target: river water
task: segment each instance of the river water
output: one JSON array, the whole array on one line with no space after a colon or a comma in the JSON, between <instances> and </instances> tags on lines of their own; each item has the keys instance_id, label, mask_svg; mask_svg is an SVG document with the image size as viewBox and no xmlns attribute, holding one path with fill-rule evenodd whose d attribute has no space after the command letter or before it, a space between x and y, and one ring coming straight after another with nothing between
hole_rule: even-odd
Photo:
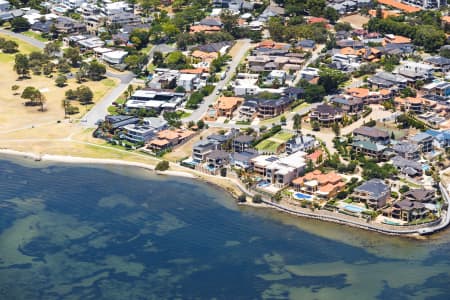
<instances>
[{"instance_id":1,"label":"river water","mask_svg":"<svg viewBox=\"0 0 450 300\"><path fill-rule=\"evenodd\" d=\"M238 207L226 193L214 187L188 179L152 175L146 171L137 171L127 167L109 167L99 168L58 164L52 165L14 160L0 160L0 299L356 299L450 299L450 235L448 231L419 240L385 236L339 225L303 219L264 209Z\"/></svg>"}]
</instances>

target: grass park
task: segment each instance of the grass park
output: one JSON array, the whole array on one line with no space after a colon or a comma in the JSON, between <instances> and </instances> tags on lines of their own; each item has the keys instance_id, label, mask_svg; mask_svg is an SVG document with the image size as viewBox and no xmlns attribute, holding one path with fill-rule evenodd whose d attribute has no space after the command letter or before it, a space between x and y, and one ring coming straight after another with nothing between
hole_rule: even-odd
<instances>
[{"instance_id":1,"label":"grass park","mask_svg":"<svg viewBox=\"0 0 450 300\"><path fill-rule=\"evenodd\" d=\"M289 132L282 131L269 138L264 140L257 144L255 148L259 151L262 152L273 153L277 153L280 149L293 135L293 134Z\"/></svg>"}]
</instances>

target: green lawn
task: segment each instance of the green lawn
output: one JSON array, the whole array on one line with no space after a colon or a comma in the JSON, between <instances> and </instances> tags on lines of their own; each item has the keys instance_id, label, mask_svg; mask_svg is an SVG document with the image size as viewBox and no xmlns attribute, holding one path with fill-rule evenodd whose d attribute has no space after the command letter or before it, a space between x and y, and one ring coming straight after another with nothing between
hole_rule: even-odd
<instances>
[{"instance_id":1,"label":"green lawn","mask_svg":"<svg viewBox=\"0 0 450 300\"><path fill-rule=\"evenodd\" d=\"M265 152L276 152L278 148L281 144L277 142L268 139L260 142L255 148L260 151Z\"/></svg>"},{"instance_id":2,"label":"green lawn","mask_svg":"<svg viewBox=\"0 0 450 300\"><path fill-rule=\"evenodd\" d=\"M109 78L105 78L107 79L104 79L101 81L104 86L109 87L114 87L116 86L116 82L113 80Z\"/></svg>"},{"instance_id":3,"label":"green lawn","mask_svg":"<svg viewBox=\"0 0 450 300\"><path fill-rule=\"evenodd\" d=\"M302 103L294 108L292 111L295 112L297 112L301 110L310 106L310 104L305 102Z\"/></svg>"},{"instance_id":4,"label":"green lawn","mask_svg":"<svg viewBox=\"0 0 450 300\"><path fill-rule=\"evenodd\" d=\"M109 106L107 110L109 114L114 115L118 114L117 113L117 107L112 105L110 106Z\"/></svg>"},{"instance_id":5,"label":"green lawn","mask_svg":"<svg viewBox=\"0 0 450 300\"><path fill-rule=\"evenodd\" d=\"M20 53L24 54L28 54L31 52L36 51L40 51L40 49L21 40L10 36L6 34L0 33L0 37L1 37L7 40L11 40L16 42L18 44ZM14 57L14 53L10 56Z\"/></svg>"},{"instance_id":6,"label":"green lawn","mask_svg":"<svg viewBox=\"0 0 450 300\"><path fill-rule=\"evenodd\" d=\"M267 125L265 126L270 125L280 123L280 120L283 115L284 117L284 114L273 118L263 120L259 122L259 125Z\"/></svg>"},{"instance_id":7,"label":"green lawn","mask_svg":"<svg viewBox=\"0 0 450 300\"><path fill-rule=\"evenodd\" d=\"M41 36L41 34L31 31L25 31L27 32L23 32L22 34L30 37L42 42L47 42L48 40L48 39Z\"/></svg>"},{"instance_id":8,"label":"green lawn","mask_svg":"<svg viewBox=\"0 0 450 300\"><path fill-rule=\"evenodd\" d=\"M180 116L181 119L189 117L191 114L191 113L184 111L182 111L182 114Z\"/></svg>"},{"instance_id":9,"label":"green lawn","mask_svg":"<svg viewBox=\"0 0 450 300\"><path fill-rule=\"evenodd\" d=\"M279 132L272 137L272 138L285 141L287 141L295 134L293 134L289 132L285 132L281 131L282 132Z\"/></svg>"}]
</instances>

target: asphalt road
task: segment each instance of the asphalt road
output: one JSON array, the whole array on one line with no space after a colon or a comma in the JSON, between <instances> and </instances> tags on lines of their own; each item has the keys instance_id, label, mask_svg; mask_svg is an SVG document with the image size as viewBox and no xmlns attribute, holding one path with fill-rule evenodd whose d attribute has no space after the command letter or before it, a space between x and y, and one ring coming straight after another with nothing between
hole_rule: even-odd
<instances>
[{"instance_id":1,"label":"asphalt road","mask_svg":"<svg viewBox=\"0 0 450 300\"><path fill-rule=\"evenodd\" d=\"M220 89L221 91L225 85L229 82L236 71L236 69L242 59L250 47L250 39L244 39L236 41L242 43L236 55L232 59L229 70L226 74L225 78L217 83L213 92L208 96L204 98L204 100L195 111L193 111L191 115L182 120L186 122L193 121L195 122L201 119L206 112L209 106L214 103L218 96L217 93Z\"/></svg>"},{"instance_id":2,"label":"asphalt road","mask_svg":"<svg viewBox=\"0 0 450 300\"><path fill-rule=\"evenodd\" d=\"M46 43L41 41L39 41L31 37L24 35L20 33L16 33L8 30L0 29L0 33L2 33L21 40L34 46L40 49L44 49Z\"/></svg>"}]
</instances>

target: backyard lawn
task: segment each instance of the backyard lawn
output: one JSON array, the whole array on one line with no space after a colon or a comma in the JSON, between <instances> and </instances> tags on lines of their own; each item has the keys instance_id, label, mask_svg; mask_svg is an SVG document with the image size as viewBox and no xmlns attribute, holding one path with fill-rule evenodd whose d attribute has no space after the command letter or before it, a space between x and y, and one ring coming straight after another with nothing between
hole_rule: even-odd
<instances>
[{"instance_id":1,"label":"backyard lawn","mask_svg":"<svg viewBox=\"0 0 450 300\"><path fill-rule=\"evenodd\" d=\"M281 145L281 143L268 139L262 141L255 147L258 151L265 152L271 152L276 153L278 149Z\"/></svg>"},{"instance_id":2,"label":"backyard lawn","mask_svg":"<svg viewBox=\"0 0 450 300\"><path fill-rule=\"evenodd\" d=\"M286 142L291 138L292 138L294 134L293 133L281 131L282 132L279 132L269 139L277 140L281 140L285 142Z\"/></svg>"}]
</instances>

